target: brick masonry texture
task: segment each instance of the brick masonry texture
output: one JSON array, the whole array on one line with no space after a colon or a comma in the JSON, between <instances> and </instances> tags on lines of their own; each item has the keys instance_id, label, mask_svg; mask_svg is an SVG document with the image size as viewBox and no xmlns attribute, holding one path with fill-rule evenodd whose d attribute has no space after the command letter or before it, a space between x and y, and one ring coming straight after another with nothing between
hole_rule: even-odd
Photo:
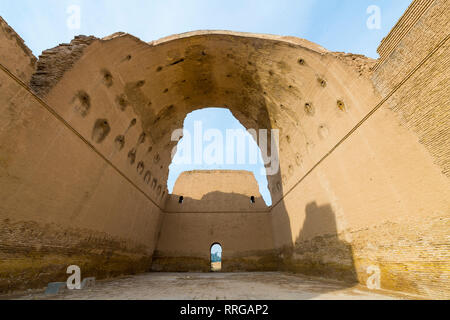
<instances>
[{"instance_id":1,"label":"brick masonry texture","mask_svg":"<svg viewBox=\"0 0 450 320\"><path fill-rule=\"evenodd\" d=\"M210 246L217 241L223 245L223 271L289 271L366 285L372 267L379 268L382 288L437 299L450 297L449 232L450 210L450 119L449 67L450 1L415 0L381 45L379 61L359 55L331 52L304 39L223 31L198 31L176 35L148 43L123 32L102 39L83 36L44 52L38 63L17 35L1 20L0 35L3 39L0 55L0 292L41 286L50 281L63 281L67 265L81 264L85 276L103 278L149 271L210 271ZM247 129L279 129L280 172L267 178L274 205L267 207L259 195L255 179L250 173L219 171L185 173L177 182L175 194L169 195L166 184L172 151L176 144L170 139L172 131L182 127L187 113L210 106L228 108ZM182 205L178 197L185 195Z\"/></svg>"}]
</instances>

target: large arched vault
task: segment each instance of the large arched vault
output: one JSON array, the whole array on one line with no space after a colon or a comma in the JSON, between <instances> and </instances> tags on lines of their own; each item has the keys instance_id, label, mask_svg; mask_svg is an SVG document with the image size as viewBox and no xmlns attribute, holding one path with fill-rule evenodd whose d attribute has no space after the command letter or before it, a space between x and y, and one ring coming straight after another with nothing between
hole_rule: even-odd
<instances>
[{"instance_id":1,"label":"large arched vault","mask_svg":"<svg viewBox=\"0 0 450 320\"><path fill-rule=\"evenodd\" d=\"M118 33L103 39L78 35L72 42L43 52L37 63L18 35L0 19L0 112L0 292L65 280L67 265L80 265L84 276L104 277L148 271L210 271L210 244L219 243L223 246L222 271L293 271L365 284L378 271L379 287L436 297L449 297L449 276L448 237L450 198L448 120L448 90L441 84L449 80L448 62L448 0L414 1L402 20L380 44L381 59L374 60L358 55L332 52L303 39L222 31L196 31L146 43L129 34ZM227 107L247 129L279 129L279 144L269 150L280 157L280 170L267 176L273 204L267 208L256 192L254 177L250 173L228 172L188 173L177 184L180 194L169 195L166 188L172 152L178 142L170 140L174 130L182 128L186 114L204 107Z\"/></svg>"},{"instance_id":2,"label":"large arched vault","mask_svg":"<svg viewBox=\"0 0 450 320\"><path fill-rule=\"evenodd\" d=\"M144 161L164 188L172 149L171 135L174 130L182 127L187 114L197 109L211 106L229 108L236 118L248 129L280 129L280 151L281 171L285 175L269 177L270 188L275 202L283 196L276 184L282 182L284 189L292 187L304 173L360 119L379 99L368 77L373 60L361 56L329 52L323 48L303 39L219 31L200 31L173 36L147 44L130 35L119 33L103 39L86 38L84 43L76 39L71 45L59 47L45 52L31 81L32 88L60 113L71 117L71 125L85 135L91 137L96 119L107 119L111 127L110 138L122 135L133 118L138 120L137 129L125 135L126 145L121 156L127 156L137 138L131 135L146 133L145 146L153 148L149 158ZM88 112L75 115L80 103L80 91L90 104ZM108 153L114 148L114 144L105 142L98 147Z\"/></svg>"}]
</instances>

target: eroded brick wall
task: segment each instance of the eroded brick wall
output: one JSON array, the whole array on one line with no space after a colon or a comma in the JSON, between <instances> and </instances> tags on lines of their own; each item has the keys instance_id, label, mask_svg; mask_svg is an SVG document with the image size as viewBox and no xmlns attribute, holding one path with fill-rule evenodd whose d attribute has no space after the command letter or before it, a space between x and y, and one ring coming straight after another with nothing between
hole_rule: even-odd
<instances>
[{"instance_id":1,"label":"eroded brick wall","mask_svg":"<svg viewBox=\"0 0 450 320\"><path fill-rule=\"evenodd\" d=\"M13 77L2 68L0 74L0 183L0 292L41 287L52 281L63 281L67 278L66 269L69 265L81 266L82 277L95 276L99 278L149 271L160 221L160 209L103 155L50 111L42 101L32 94L20 80Z\"/></svg>"},{"instance_id":2,"label":"eroded brick wall","mask_svg":"<svg viewBox=\"0 0 450 320\"><path fill-rule=\"evenodd\" d=\"M414 1L405 17L416 22L397 35L395 28L383 42L383 47L392 47L390 51L380 51L382 57L373 74L374 84L384 97L394 90L395 92L384 105L394 111L401 124L415 132L420 142L433 157L436 164L441 168L442 172L450 178L450 128L449 124L450 114L450 93L448 89L450 81L449 37L450 33L450 2L445 0L423 0ZM418 70L411 74L416 69Z\"/></svg>"},{"instance_id":3,"label":"eroded brick wall","mask_svg":"<svg viewBox=\"0 0 450 320\"><path fill-rule=\"evenodd\" d=\"M36 64L37 60L29 48L25 44L23 40L7 23L1 16L0 18L0 63L24 82L28 83L36 68Z\"/></svg>"},{"instance_id":4,"label":"eroded brick wall","mask_svg":"<svg viewBox=\"0 0 450 320\"><path fill-rule=\"evenodd\" d=\"M449 240L450 200L449 160L450 150L450 99L448 86L450 82L449 61L449 1L415 1L397 26L385 40L381 51L383 55L373 72L372 79L380 95L379 103L368 107L369 114L310 172L304 176L299 184L283 198L282 208L273 207L274 227L285 209L289 214L293 246L280 233L274 232L287 270L356 281L365 284L375 267L380 270L381 288L412 293L433 298L448 298L450 294L450 244Z\"/></svg>"}]
</instances>

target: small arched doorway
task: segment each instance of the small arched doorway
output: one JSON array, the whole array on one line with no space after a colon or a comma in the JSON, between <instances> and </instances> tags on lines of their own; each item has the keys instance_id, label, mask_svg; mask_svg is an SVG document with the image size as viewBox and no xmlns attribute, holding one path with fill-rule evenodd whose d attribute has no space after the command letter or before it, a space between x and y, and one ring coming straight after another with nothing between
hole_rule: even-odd
<instances>
[{"instance_id":1,"label":"small arched doorway","mask_svg":"<svg viewBox=\"0 0 450 320\"><path fill-rule=\"evenodd\" d=\"M210 251L211 271L214 272L220 272L222 269L222 247L219 243L215 243L211 246Z\"/></svg>"}]
</instances>

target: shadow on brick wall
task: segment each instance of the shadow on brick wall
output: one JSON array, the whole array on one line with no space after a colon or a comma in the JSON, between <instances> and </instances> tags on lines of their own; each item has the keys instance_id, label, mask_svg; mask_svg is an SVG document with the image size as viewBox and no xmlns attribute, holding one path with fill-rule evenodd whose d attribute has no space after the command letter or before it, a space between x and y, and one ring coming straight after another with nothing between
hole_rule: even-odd
<instances>
[{"instance_id":1,"label":"shadow on brick wall","mask_svg":"<svg viewBox=\"0 0 450 320\"><path fill-rule=\"evenodd\" d=\"M358 283L351 245L344 240L340 239L338 235L335 215L330 204L318 206L316 202L312 202L305 206L305 219L301 230L297 237L295 242L291 248L286 248L283 253L284 268L288 271L339 280L352 285Z\"/></svg>"}]
</instances>

